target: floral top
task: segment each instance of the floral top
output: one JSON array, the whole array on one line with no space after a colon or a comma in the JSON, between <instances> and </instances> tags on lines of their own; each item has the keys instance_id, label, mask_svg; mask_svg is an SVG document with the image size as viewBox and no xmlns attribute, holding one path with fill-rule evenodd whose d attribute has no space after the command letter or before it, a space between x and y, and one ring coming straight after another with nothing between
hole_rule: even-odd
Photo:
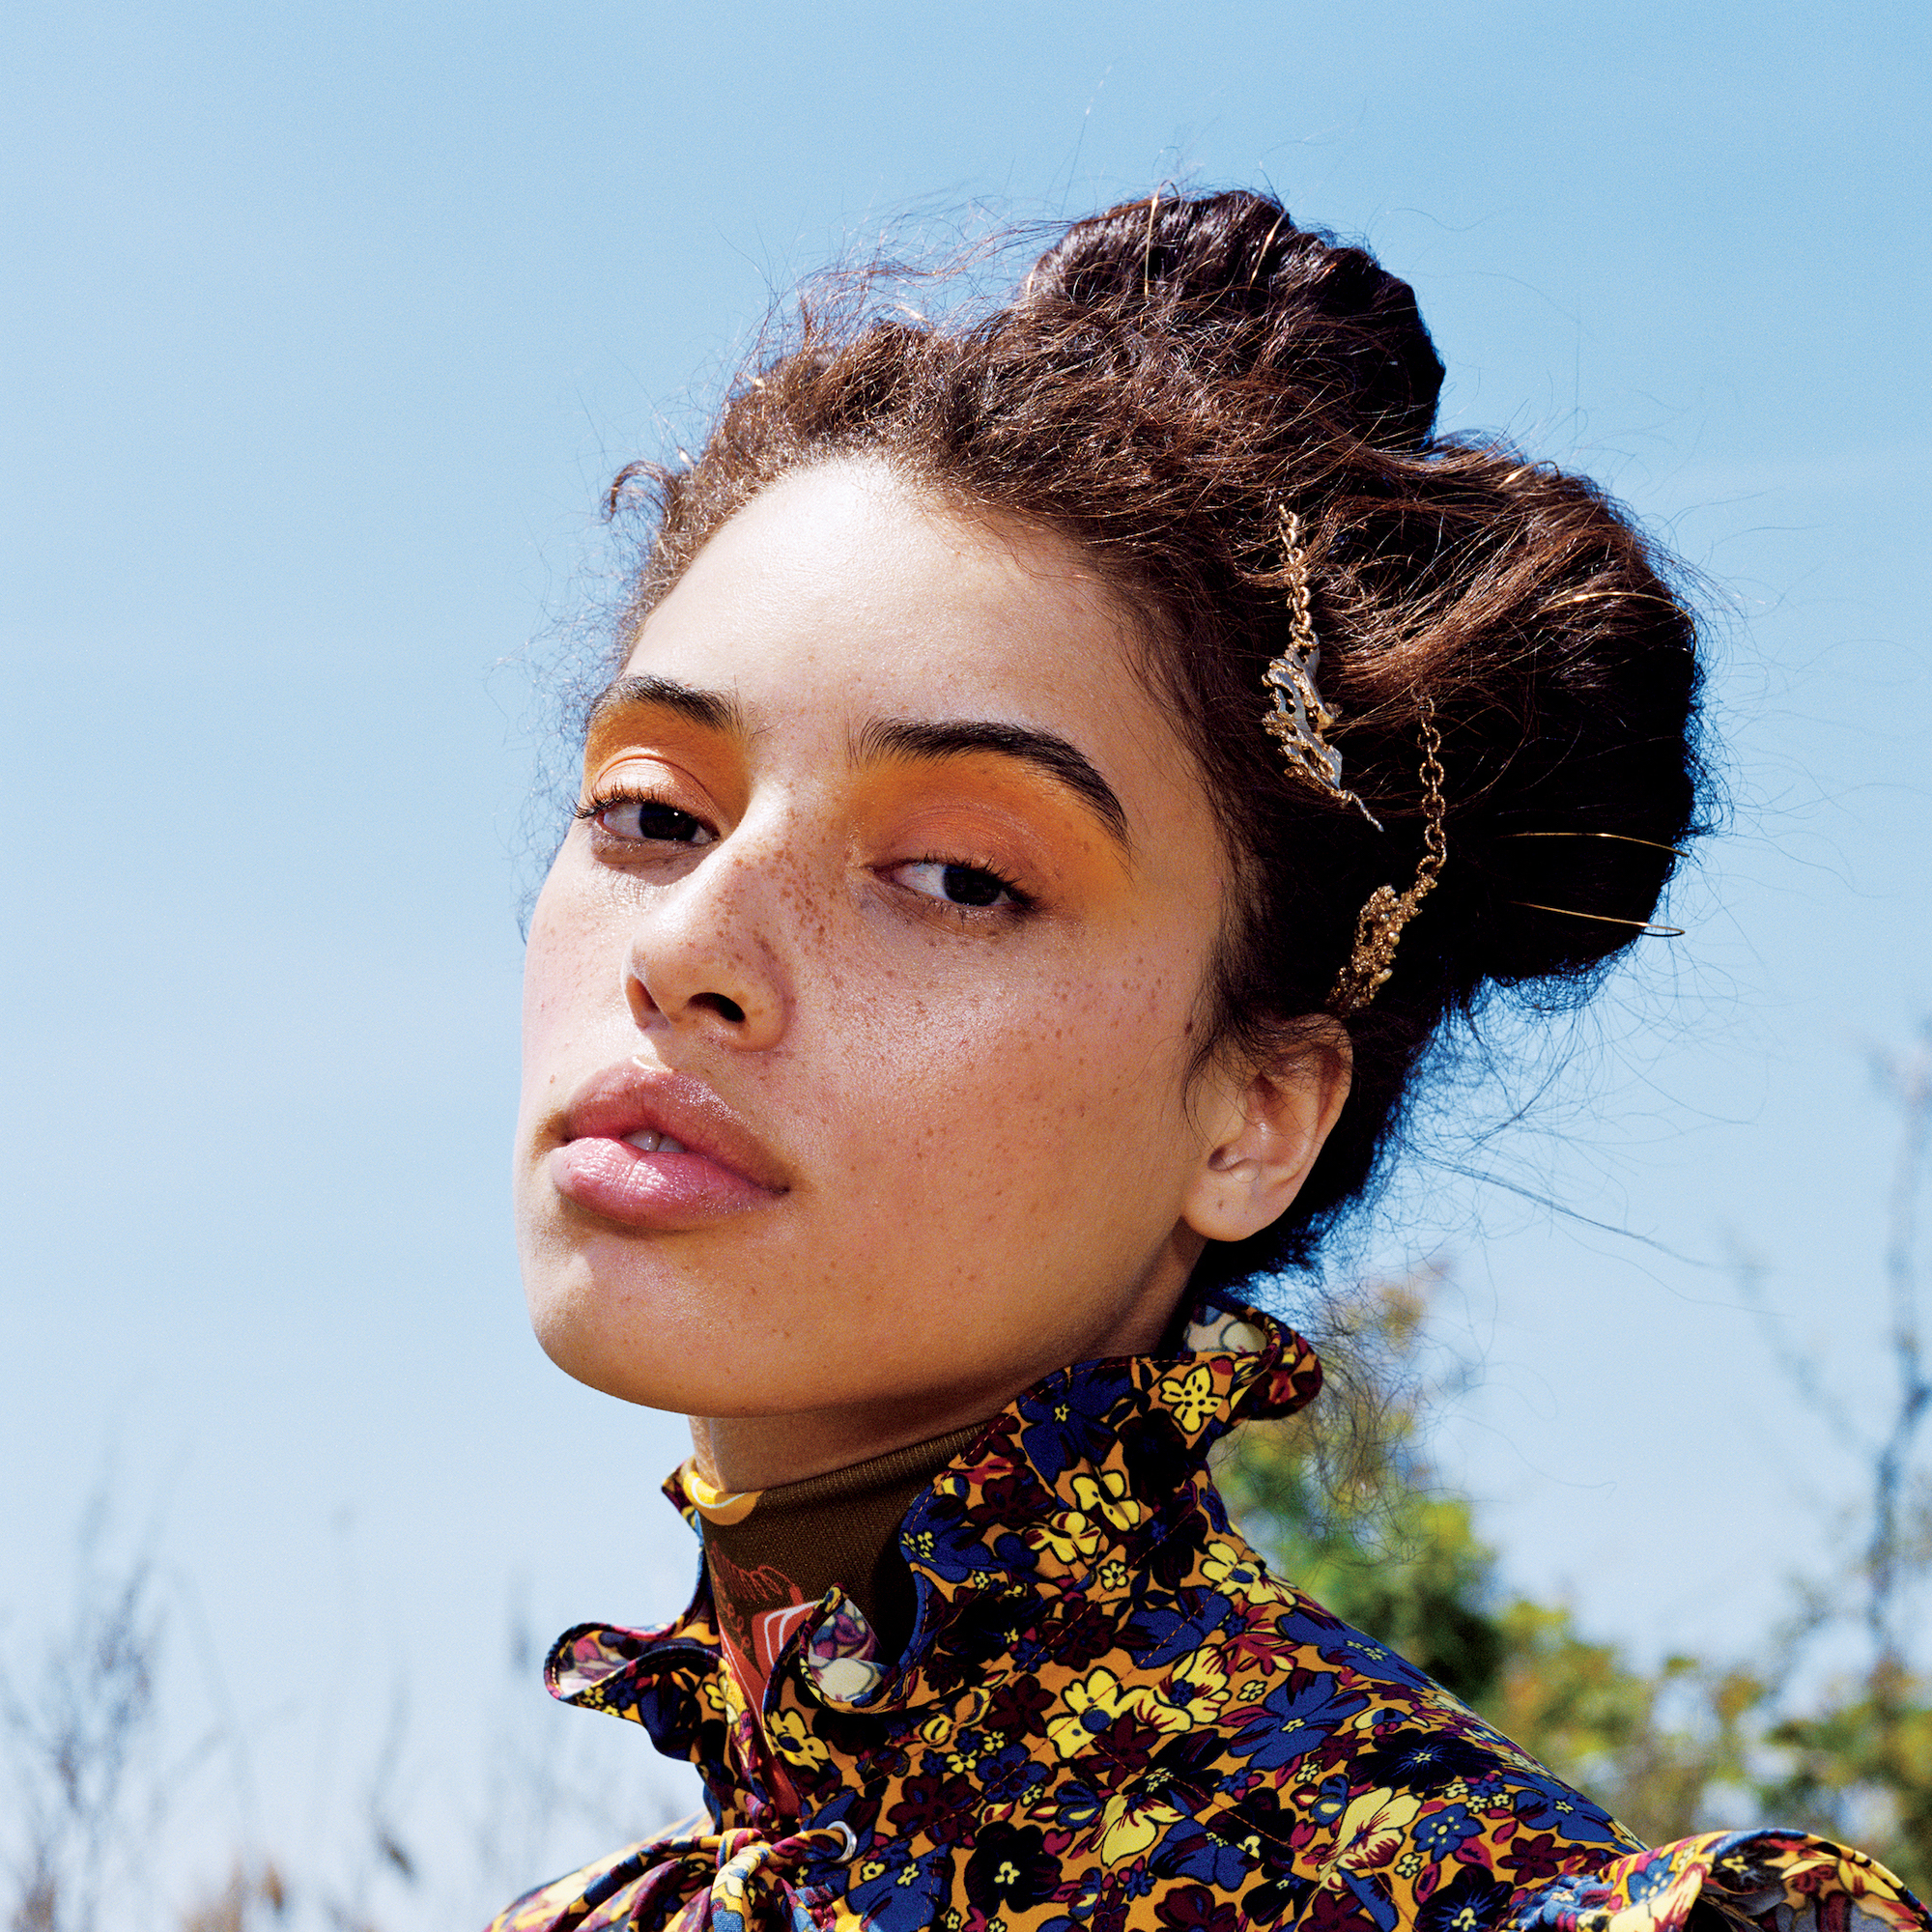
<instances>
[{"instance_id":1,"label":"floral top","mask_svg":"<svg viewBox=\"0 0 1932 1932\"><path fill-rule=\"evenodd\" d=\"M901 1654L882 1659L862 1615L836 1587L787 1636L755 1714L723 1662L705 1583L686 1614L658 1632L579 1626L558 1640L546 1670L556 1696L641 1722L660 1749L700 1769L708 1813L529 1893L496 1919L492 1932L615 1928L877 1932L1234 1932L1286 1925L1369 1932L1674 1932L1692 1917L1780 1932L1931 1932L1932 1919L1894 1877L1863 1856L1793 1832L1712 1832L1651 1851L1417 1670L1267 1572L1231 1524L1205 1464L1208 1449L1240 1418L1292 1413L1320 1388L1321 1366L1301 1339L1252 1308L1207 1308L1179 1357L1094 1360L1057 1373L1010 1404L912 1503L899 1537L919 1606ZM684 1470L666 1489L691 1517Z\"/></svg>"}]
</instances>

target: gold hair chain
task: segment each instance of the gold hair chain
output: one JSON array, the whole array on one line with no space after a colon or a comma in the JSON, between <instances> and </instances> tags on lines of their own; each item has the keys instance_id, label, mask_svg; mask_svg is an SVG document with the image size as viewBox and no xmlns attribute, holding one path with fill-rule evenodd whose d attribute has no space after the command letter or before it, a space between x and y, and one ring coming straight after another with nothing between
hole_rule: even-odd
<instances>
[{"instance_id":1,"label":"gold hair chain","mask_svg":"<svg viewBox=\"0 0 1932 1932\"><path fill-rule=\"evenodd\" d=\"M1325 736L1340 715L1322 699L1317 681L1321 658L1299 516L1283 505L1278 512L1291 619L1289 647L1269 664L1263 678L1272 701L1263 724L1281 746L1287 766L1310 780L1333 799L1357 810L1378 833L1384 829L1358 795L1342 783L1343 757ZM1388 884L1377 888L1359 913L1353 950L1328 999L1328 1010L1343 1018L1366 1008L1390 977L1400 934L1435 884L1447 858L1440 736L1435 724L1433 699L1418 698L1421 717L1422 773L1425 808L1425 853L1411 887L1400 895Z\"/></svg>"},{"instance_id":2,"label":"gold hair chain","mask_svg":"<svg viewBox=\"0 0 1932 1932\"><path fill-rule=\"evenodd\" d=\"M1288 648L1268 665L1263 679L1272 702L1262 723L1281 747L1288 769L1311 781L1337 802L1355 810L1379 832L1383 829L1358 795L1342 783L1343 755L1325 737L1340 712L1323 701L1317 681L1321 658L1299 516L1281 505L1278 512L1291 623ZM1445 778L1433 698L1418 695L1425 849L1412 883L1403 894L1387 883L1375 889L1358 915L1351 954L1328 995L1327 1011L1343 1019L1364 1010L1391 977L1400 936L1436 884L1447 861ZM1682 927L1532 901L1511 900L1511 904L1545 913L1626 928L1641 936L1682 937ZM1502 838L1595 838L1653 848L1682 859L1678 848L1626 834L1587 830L1503 833ZM1613 593L1581 593L1566 602Z\"/></svg>"},{"instance_id":3,"label":"gold hair chain","mask_svg":"<svg viewBox=\"0 0 1932 1932\"><path fill-rule=\"evenodd\" d=\"M1434 721L1434 701L1426 696L1419 698L1425 821L1425 851L1412 885L1400 895L1388 884L1378 887L1359 912L1352 953L1328 997L1328 1011L1345 1018L1366 1008L1391 976L1400 935L1435 885L1446 862L1444 771L1439 758L1440 737Z\"/></svg>"},{"instance_id":4,"label":"gold hair chain","mask_svg":"<svg viewBox=\"0 0 1932 1932\"><path fill-rule=\"evenodd\" d=\"M1340 712L1323 701L1317 680L1321 656L1313 617L1307 562L1301 544L1301 519L1284 507L1279 513L1291 618L1289 648L1268 664L1263 679L1273 704L1264 718L1264 725L1281 746L1287 761L1336 800L1353 807L1378 832L1383 829L1357 794L1342 784L1343 757L1324 735L1339 720Z\"/></svg>"}]
</instances>

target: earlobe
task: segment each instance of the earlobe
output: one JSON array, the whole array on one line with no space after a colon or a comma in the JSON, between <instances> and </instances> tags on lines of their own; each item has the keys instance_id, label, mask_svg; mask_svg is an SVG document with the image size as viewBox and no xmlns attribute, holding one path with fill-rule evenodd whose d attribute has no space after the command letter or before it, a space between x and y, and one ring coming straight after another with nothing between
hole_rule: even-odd
<instances>
[{"instance_id":1,"label":"earlobe","mask_svg":"<svg viewBox=\"0 0 1932 1932\"><path fill-rule=\"evenodd\" d=\"M1313 1035L1304 1035L1291 1053L1267 1066L1253 1066L1219 1085L1203 1157L1183 1203L1182 1221L1208 1240L1234 1241L1247 1238L1277 1220L1292 1205L1340 1114L1350 1088L1351 1062L1348 1035L1332 1021Z\"/></svg>"}]
</instances>

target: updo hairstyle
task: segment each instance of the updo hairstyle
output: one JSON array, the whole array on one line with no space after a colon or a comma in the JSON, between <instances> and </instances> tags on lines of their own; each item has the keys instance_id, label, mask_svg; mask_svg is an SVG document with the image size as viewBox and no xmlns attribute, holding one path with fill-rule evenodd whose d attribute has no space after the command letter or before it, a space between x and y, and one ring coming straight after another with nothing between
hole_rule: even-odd
<instances>
[{"instance_id":1,"label":"updo hairstyle","mask_svg":"<svg viewBox=\"0 0 1932 1932\"><path fill-rule=\"evenodd\" d=\"M1227 834L1237 878L1209 987L1204 1050L1293 1051L1351 954L1357 913L1378 885L1408 886L1423 849L1419 729L1426 699L1441 735L1449 859L1438 886L1402 935L1391 978L1368 1008L1348 1015L1354 1081L1343 1115L1289 1214L1245 1243L1210 1244L1202 1278L1234 1281L1307 1260L1340 1211L1363 1193L1399 1121L1418 1057L1446 1016L1467 1013L1489 985L1581 991L1651 914L1698 810L1702 775L1693 741L1700 678L1693 618L1661 575L1665 560L1599 488L1486 438L1433 434L1443 369L1409 287L1262 194L1130 202L1071 225L1001 307L952 327L869 305L806 302L788 343L741 373L701 453L681 469L634 463L612 484L613 514L644 498L652 524L620 635L627 640L723 523L779 476L834 458L873 457L959 508L1024 520L1081 548L1136 620L1142 672L1174 710ZM1382 832L1286 765L1264 726L1264 668L1286 647L1290 624L1280 517L1299 516L1326 700L1342 713L1329 737Z\"/></svg>"}]
</instances>

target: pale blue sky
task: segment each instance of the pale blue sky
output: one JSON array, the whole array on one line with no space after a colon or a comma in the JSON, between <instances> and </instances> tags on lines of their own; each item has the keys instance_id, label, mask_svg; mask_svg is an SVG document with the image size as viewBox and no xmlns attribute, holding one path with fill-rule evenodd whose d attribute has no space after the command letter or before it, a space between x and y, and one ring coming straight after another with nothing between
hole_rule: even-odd
<instances>
[{"instance_id":1,"label":"pale blue sky","mask_svg":"<svg viewBox=\"0 0 1932 1932\"><path fill-rule=\"evenodd\" d=\"M1764 1252L1796 1346L1868 1406L1888 1135L1861 1057L1932 1010L1926 620L1926 14L1899 5L982 5L974 9L307 4L28 0L10 24L5 678L5 1298L0 1313L0 1638L16 1659L59 1612L71 1523L110 1452L207 1634L178 1650L185 1701L214 1680L259 1736L255 1807L218 1779L201 1806L207 1843L345 1832L352 1762L408 1674L413 1785L473 1811L511 1577L539 1626L667 1611L689 1580L689 1539L655 1494L680 1427L576 1389L544 1362L524 1329L506 1216L524 805L542 737L524 653L581 608L608 475L691 421L775 289L914 208L1073 214L1166 182L1273 185L1299 215L1365 238L1416 287L1451 372L1445 413L1599 474L1712 582L1715 700L1736 816L1672 904L1689 939L1650 949L1582 1033L1579 1053L1528 1131L1438 1147L1673 1254L1420 1168L1372 1251L1451 1258L1441 1330L1478 1378L1440 1417L1443 1464L1479 1493L1514 1574L1644 1649L1748 1641L1825 1526L1844 1472L1778 1378L1723 1268L1734 1236ZM1449 1113L1464 1128L1496 1100L1468 1094Z\"/></svg>"}]
</instances>

